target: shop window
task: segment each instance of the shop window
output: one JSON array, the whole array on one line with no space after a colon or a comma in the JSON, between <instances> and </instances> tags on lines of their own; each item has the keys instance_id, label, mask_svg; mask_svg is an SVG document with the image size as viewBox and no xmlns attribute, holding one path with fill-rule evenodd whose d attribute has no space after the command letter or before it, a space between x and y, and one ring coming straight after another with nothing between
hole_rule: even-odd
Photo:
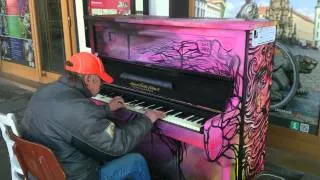
<instances>
[{"instance_id":1,"label":"shop window","mask_svg":"<svg viewBox=\"0 0 320 180\"><path fill-rule=\"evenodd\" d=\"M29 9L28 0L21 1L15 0L1 0L0 3L0 48L1 46L0 53L1 59L4 60L24 65L35 68L35 65L33 51L33 43L32 39L31 30L30 14Z\"/></svg>"},{"instance_id":2,"label":"shop window","mask_svg":"<svg viewBox=\"0 0 320 180\"><path fill-rule=\"evenodd\" d=\"M271 102L274 103L285 98L291 88L295 88L294 95L289 93L291 100L281 107L276 110L272 110L270 118L271 124L275 124L296 130L302 132L316 135L318 132L318 128L320 100L320 81L318 80L320 75L320 39L319 35L320 29L320 1L282 0L253 0L248 2L253 2L257 4L257 18L272 20L277 22L277 41L290 51L293 55L294 60L298 62L299 66L296 73L300 80L298 87L294 87L292 83L292 72L285 69L280 69L286 73L281 76L274 76L273 86L271 89ZM214 18L236 18L238 13L242 11L250 13L256 12L246 6L247 0L218 0L220 1L210 0L206 1L200 0L195 0L195 16L200 17L211 16L213 11ZM283 88L275 88L278 84L276 83L285 79L289 79ZM274 60L279 60L280 58L277 53ZM283 57L288 62L289 61L288 57ZM290 123L295 125L290 126Z\"/></svg>"}]
</instances>

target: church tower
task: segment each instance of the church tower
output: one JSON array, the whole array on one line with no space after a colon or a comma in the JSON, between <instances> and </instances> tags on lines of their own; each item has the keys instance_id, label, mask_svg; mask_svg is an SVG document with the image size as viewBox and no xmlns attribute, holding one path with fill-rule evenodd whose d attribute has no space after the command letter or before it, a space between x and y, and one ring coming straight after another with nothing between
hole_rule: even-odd
<instances>
[{"instance_id":1,"label":"church tower","mask_svg":"<svg viewBox=\"0 0 320 180\"><path fill-rule=\"evenodd\" d=\"M317 3L316 7L315 8L315 17L314 22L315 20L314 31L314 36L315 46L319 48L320 46L320 0L318 0Z\"/></svg>"},{"instance_id":2,"label":"church tower","mask_svg":"<svg viewBox=\"0 0 320 180\"><path fill-rule=\"evenodd\" d=\"M284 38L288 38L292 36L292 12L290 7L289 0L270 0L269 12L268 13L268 18L271 20L277 21L277 37L281 39Z\"/></svg>"}]
</instances>

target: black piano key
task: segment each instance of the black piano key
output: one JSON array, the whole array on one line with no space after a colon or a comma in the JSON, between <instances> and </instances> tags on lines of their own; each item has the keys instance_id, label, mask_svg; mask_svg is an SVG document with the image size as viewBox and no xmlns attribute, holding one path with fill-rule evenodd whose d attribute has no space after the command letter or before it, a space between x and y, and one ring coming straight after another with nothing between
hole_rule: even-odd
<instances>
[{"instance_id":1,"label":"black piano key","mask_svg":"<svg viewBox=\"0 0 320 180\"><path fill-rule=\"evenodd\" d=\"M134 98L129 96L123 95L122 97L126 103L127 102L134 100Z\"/></svg>"},{"instance_id":2,"label":"black piano key","mask_svg":"<svg viewBox=\"0 0 320 180\"><path fill-rule=\"evenodd\" d=\"M164 107L158 110L161 111L165 112L171 110L173 108L167 107L162 106Z\"/></svg>"},{"instance_id":3,"label":"black piano key","mask_svg":"<svg viewBox=\"0 0 320 180\"><path fill-rule=\"evenodd\" d=\"M187 113L183 112L182 113L177 115L177 117L178 117L182 119L186 118L192 115L192 114Z\"/></svg>"},{"instance_id":4,"label":"black piano key","mask_svg":"<svg viewBox=\"0 0 320 180\"><path fill-rule=\"evenodd\" d=\"M203 125L205 121L204 119L200 121L197 123Z\"/></svg>"},{"instance_id":5,"label":"black piano key","mask_svg":"<svg viewBox=\"0 0 320 180\"><path fill-rule=\"evenodd\" d=\"M105 96L111 97L111 95L115 92L110 91L106 91L105 93L104 91L104 94L101 94Z\"/></svg>"},{"instance_id":6,"label":"black piano key","mask_svg":"<svg viewBox=\"0 0 320 180\"><path fill-rule=\"evenodd\" d=\"M113 98L114 97L118 96L122 96L122 94L115 92L111 92L108 96Z\"/></svg>"},{"instance_id":7,"label":"black piano key","mask_svg":"<svg viewBox=\"0 0 320 180\"><path fill-rule=\"evenodd\" d=\"M192 122L197 120L201 118L198 116L194 116L188 119L187 120L187 121L191 121Z\"/></svg>"}]
</instances>

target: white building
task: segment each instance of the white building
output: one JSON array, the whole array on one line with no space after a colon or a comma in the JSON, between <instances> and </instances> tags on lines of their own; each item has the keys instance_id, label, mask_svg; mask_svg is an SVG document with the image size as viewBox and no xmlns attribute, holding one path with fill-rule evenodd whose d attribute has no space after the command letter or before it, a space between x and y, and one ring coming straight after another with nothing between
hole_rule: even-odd
<instances>
[{"instance_id":1,"label":"white building","mask_svg":"<svg viewBox=\"0 0 320 180\"><path fill-rule=\"evenodd\" d=\"M318 0L317 3L316 7L315 8L315 19L314 23L315 21L314 28L314 39L315 45L316 47L320 47L320 24L319 26L320 22L320 0Z\"/></svg>"},{"instance_id":2,"label":"white building","mask_svg":"<svg viewBox=\"0 0 320 180\"><path fill-rule=\"evenodd\" d=\"M195 3L195 17L200 17L219 18L223 18L224 12L226 7L225 4L225 0L196 0Z\"/></svg>"},{"instance_id":3,"label":"white building","mask_svg":"<svg viewBox=\"0 0 320 180\"><path fill-rule=\"evenodd\" d=\"M195 17L205 17L205 13L207 4L207 1L205 0L196 0L195 3Z\"/></svg>"}]
</instances>

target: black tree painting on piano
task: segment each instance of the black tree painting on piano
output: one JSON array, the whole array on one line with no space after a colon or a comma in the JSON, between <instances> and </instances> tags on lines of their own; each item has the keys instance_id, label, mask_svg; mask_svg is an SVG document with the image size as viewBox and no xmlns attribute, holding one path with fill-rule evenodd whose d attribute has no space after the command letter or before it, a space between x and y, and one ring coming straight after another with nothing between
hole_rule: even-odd
<instances>
[{"instance_id":1,"label":"black tree painting on piano","mask_svg":"<svg viewBox=\"0 0 320 180\"><path fill-rule=\"evenodd\" d=\"M231 51L232 49L227 50L223 48L221 43L217 40L187 40L161 39L152 44L143 45L133 48L130 54L134 54L140 57L146 56L152 63L161 66L169 67L173 67L178 69L182 69L193 72L199 72L218 75L228 77L233 77L235 72L234 71L235 66L239 66L239 57ZM239 67L236 67L236 70L239 70Z\"/></svg>"}]
</instances>

